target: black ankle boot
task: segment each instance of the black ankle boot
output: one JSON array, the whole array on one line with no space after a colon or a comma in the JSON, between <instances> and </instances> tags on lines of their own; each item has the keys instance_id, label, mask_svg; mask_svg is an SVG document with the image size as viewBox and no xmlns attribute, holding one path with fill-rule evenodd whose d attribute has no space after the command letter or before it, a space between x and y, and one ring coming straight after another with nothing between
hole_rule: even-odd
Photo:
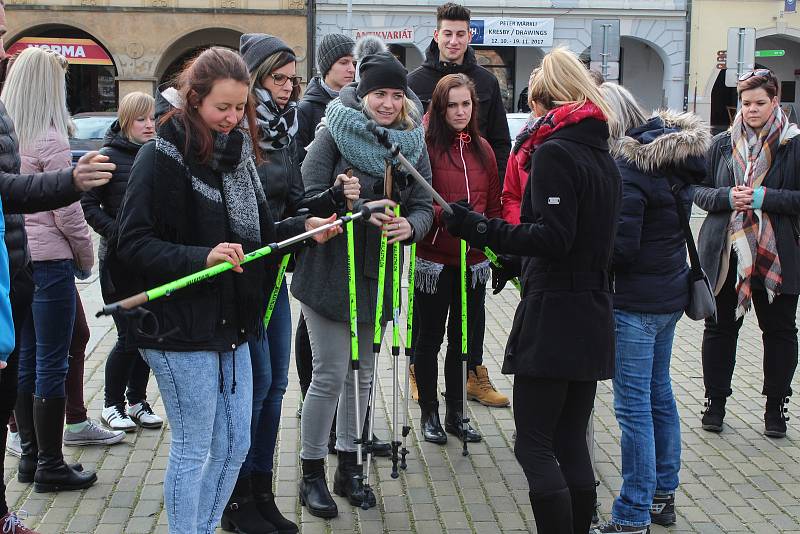
<instances>
[{"instance_id":1,"label":"black ankle boot","mask_svg":"<svg viewBox=\"0 0 800 534\"><path fill-rule=\"evenodd\" d=\"M528 492L533 511L537 532L545 534L574 534L578 532L573 525L573 514L570 491L566 488L554 492L540 493ZM588 533L588 527L582 533Z\"/></svg>"},{"instance_id":2,"label":"black ankle boot","mask_svg":"<svg viewBox=\"0 0 800 534\"><path fill-rule=\"evenodd\" d=\"M363 484L363 466L357 465L357 461L356 452L348 452L338 451L338 466L334 478L334 491L337 495L348 498L351 505L363 507L366 503L366 508L370 508L376 506L376 501L374 493L370 490L365 492Z\"/></svg>"},{"instance_id":3,"label":"black ankle boot","mask_svg":"<svg viewBox=\"0 0 800 534\"><path fill-rule=\"evenodd\" d=\"M374 457L387 457L391 456L391 443L377 438L373 432L371 440L372 453ZM370 407L368 407L366 413L364 425L362 432L362 443L366 444L368 441L370 413Z\"/></svg>"},{"instance_id":4,"label":"black ankle boot","mask_svg":"<svg viewBox=\"0 0 800 534\"><path fill-rule=\"evenodd\" d=\"M712 398L708 398L705 403L705 409L702 413L702 427L704 430L718 433L722 431L723 427L723 421L726 411L725 413L726 397L714 397Z\"/></svg>"},{"instance_id":5,"label":"black ankle boot","mask_svg":"<svg viewBox=\"0 0 800 534\"><path fill-rule=\"evenodd\" d=\"M221 526L223 530L245 534L276 534L279 532L272 523L264 519L260 514L253 496L250 477L246 476L238 478L236 485L221 518Z\"/></svg>"},{"instance_id":6,"label":"black ankle boot","mask_svg":"<svg viewBox=\"0 0 800 534\"><path fill-rule=\"evenodd\" d=\"M273 525L278 534L294 534L298 532L297 525L283 516L276 506L275 499L272 488L272 471L265 474L258 474L254 473L251 478L253 497L261 517Z\"/></svg>"},{"instance_id":7,"label":"black ankle boot","mask_svg":"<svg viewBox=\"0 0 800 534\"><path fill-rule=\"evenodd\" d=\"M438 410L439 404L436 400L429 402L420 402L421 414L421 418L420 429L423 435L424 440L432 443L441 444L447 443L447 436L441 425Z\"/></svg>"},{"instance_id":8,"label":"black ankle boot","mask_svg":"<svg viewBox=\"0 0 800 534\"><path fill-rule=\"evenodd\" d=\"M570 493L572 508L573 529L575 534L586 534L590 529L595 508L596 500L596 487L593 485L585 488L570 488Z\"/></svg>"},{"instance_id":9,"label":"black ankle boot","mask_svg":"<svg viewBox=\"0 0 800 534\"><path fill-rule=\"evenodd\" d=\"M325 474L324 459L312 460L301 459L302 465L302 478L299 484L299 498L302 506L306 506L310 514L317 517L326 518L335 518L338 514L338 508L328 489L325 478Z\"/></svg>"},{"instance_id":10,"label":"black ankle boot","mask_svg":"<svg viewBox=\"0 0 800 534\"><path fill-rule=\"evenodd\" d=\"M85 472L77 471L64 462L62 451L63 432L65 408L65 398L44 398L33 396L33 416L38 446L38 463L34 478L34 491L39 493L85 489L93 485L97 478L95 472Z\"/></svg>"},{"instance_id":11,"label":"black ankle boot","mask_svg":"<svg viewBox=\"0 0 800 534\"><path fill-rule=\"evenodd\" d=\"M787 405L789 401L789 397L768 397L764 416L765 426L764 434L769 437L776 438L782 438L786 436L788 416L786 414L788 411Z\"/></svg>"},{"instance_id":12,"label":"black ankle boot","mask_svg":"<svg viewBox=\"0 0 800 534\"><path fill-rule=\"evenodd\" d=\"M462 424L462 400L455 401L450 399L445 399L446 405L445 430L449 433L454 435L460 439L469 443L474 442L480 442L482 437L468 422L466 429L466 438L464 435Z\"/></svg>"}]
</instances>

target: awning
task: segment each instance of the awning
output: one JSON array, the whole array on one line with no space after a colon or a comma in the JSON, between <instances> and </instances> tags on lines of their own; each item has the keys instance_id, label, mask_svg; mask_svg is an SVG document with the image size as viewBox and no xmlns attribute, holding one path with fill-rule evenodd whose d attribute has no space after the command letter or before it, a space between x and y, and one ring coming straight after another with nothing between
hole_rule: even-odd
<instances>
[{"instance_id":1,"label":"awning","mask_svg":"<svg viewBox=\"0 0 800 534\"><path fill-rule=\"evenodd\" d=\"M13 55L29 47L37 47L49 49L64 56L70 64L109 65L114 65L112 60L102 46L89 39L65 38L23 37L14 43L7 51L8 55Z\"/></svg>"}]
</instances>

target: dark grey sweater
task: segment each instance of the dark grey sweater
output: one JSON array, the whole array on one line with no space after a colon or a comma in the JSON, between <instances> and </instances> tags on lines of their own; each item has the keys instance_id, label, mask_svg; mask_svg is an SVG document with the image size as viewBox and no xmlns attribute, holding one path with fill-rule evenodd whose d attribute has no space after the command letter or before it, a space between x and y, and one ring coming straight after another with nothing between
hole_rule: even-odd
<instances>
[{"instance_id":1,"label":"dark grey sweater","mask_svg":"<svg viewBox=\"0 0 800 534\"><path fill-rule=\"evenodd\" d=\"M299 255L291 286L292 294L303 303L330 320L347 322L349 317L346 236L343 234L322 245L302 250ZM342 173L348 168L353 168L353 175L359 178L361 186L361 200L366 201L381 198L374 190L375 182L383 184L383 177L372 176L356 168L342 157L331 134L326 127L318 131L302 165L302 175L307 197L315 195L331 187L337 175ZM373 323L377 296L377 283L380 230L369 222L353 222L356 276L357 310L359 323ZM409 178L409 185L401 194L402 215L407 218L414 230L414 241L419 241L426 235L433 222L432 196L421 186ZM384 322L391 316L391 246L387 252L387 263L384 306ZM420 159L414 166L430 184L431 172L427 151L423 150ZM354 103L345 100L346 94L343 98L346 104L354 108Z\"/></svg>"}]
</instances>

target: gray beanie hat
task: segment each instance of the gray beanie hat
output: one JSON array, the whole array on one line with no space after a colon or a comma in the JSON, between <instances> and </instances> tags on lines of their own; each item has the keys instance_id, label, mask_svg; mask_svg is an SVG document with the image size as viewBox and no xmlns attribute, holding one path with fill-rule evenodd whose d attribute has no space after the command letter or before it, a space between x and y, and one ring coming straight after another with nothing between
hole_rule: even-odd
<instances>
[{"instance_id":1,"label":"gray beanie hat","mask_svg":"<svg viewBox=\"0 0 800 534\"><path fill-rule=\"evenodd\" d=\"M322 39L317 50L317 66L319 74L323 78L330 70L333 64L337 62L342 57L353 54L355 42L351 37L343 34L327 34Z\"/></svg>"},{"instance_id":2,"label":"gray beanie hat","mask_svg":"<svg viewBox=\"0 0 800 534\"><path fill-rule=\"evenodd\" d=\"M270 56L278 52L284 51L294 55L294 51L283 41L279 38L268 34L254 33L242 34L240 38L239 50L251 74L256 71L261 64Z\"/></svg>"}]
</instances>

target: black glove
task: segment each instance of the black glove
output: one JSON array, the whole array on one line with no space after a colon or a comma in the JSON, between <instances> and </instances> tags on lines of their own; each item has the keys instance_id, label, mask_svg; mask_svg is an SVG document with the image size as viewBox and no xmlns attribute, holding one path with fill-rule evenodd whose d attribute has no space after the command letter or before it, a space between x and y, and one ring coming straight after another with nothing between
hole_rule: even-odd
<instances>
[{"instance_id":1,"label":"black glove","mask_svg":"<svg viewBox=\"0 0 800 534\"><path fill-rule=\"evenodd\" d=\"M500 265L491 264L492 274L492 287L494 295L498 294L504 288L508 281L520 275L520 264L519 257L507 255L501 255L497 257Z\"/></svg>"},{"instance_id":2,"label":"black glove","mask_svg":"<svg viewBox=\"0 0 800 534\"><path fill-rule=\"evenodd\" d=\"M455 203L448 204L454 213L450 214L443 210L441 216L449 233L454 236L462 238L474 246L482 249L486 243L488 226L486 217L473 211L472 207L466 199L462 199Z\"/></svg>"}]
</instances>

